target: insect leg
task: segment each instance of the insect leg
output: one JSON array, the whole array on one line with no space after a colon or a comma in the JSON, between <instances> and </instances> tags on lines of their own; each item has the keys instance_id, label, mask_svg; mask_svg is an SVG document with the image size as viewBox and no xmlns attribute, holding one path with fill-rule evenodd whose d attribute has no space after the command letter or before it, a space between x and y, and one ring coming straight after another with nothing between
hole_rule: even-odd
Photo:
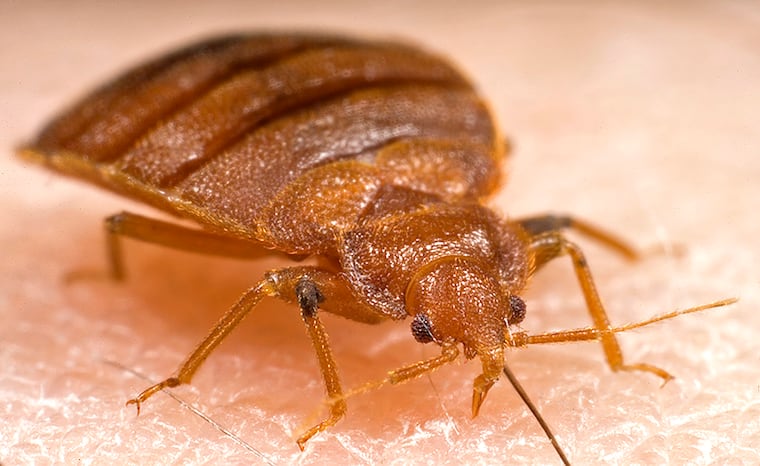
<instances>
[{"instance_id":1,"label":"insect leg","mask_svg":"<svg viewBox=\"0 0 760 466\"><path fill-rule=\"evenodd\" d=\"M563 229L567 228L572 229L588 237L621 254L630 260L635 260L640 257L639 253L623 241L612 234L605 231L593 225L567 215L544 214L546 215L535 216L517 220L517 223L523 227L531 236L537 236L545 233L554 232L559 232ZM539 267L545 263L545 262L535 264Z\"/></svg>"},{"instance_id":2,"label":"insect leg","mask_svg":"<svg viewBox=\"0 0 760 466\"><path fill-rule=\"evenodd\" d=\"M197 253L247 259L255 259L277 253L264 248L261 244L232 237L219 235L211 232L189 228L179 225L127 212L122 212L106 218L104 223L106 232L107 244L107 252L110 265L110 273L113 278L119 280L125 276L121 245L121 238L126 237L171 248Z\"/></svg>"},{"instance_id":3,"label":"insect leg","mask_svg":"<svg viewBox=\"0 0 760 466\"><path fill-rule=\"evenodd\" d=\"M209 355L263 297L268 296L299 304L302 317L315 350L330 402L330 413L329 417L300 436L297 442L301 450L311 437L335 424L346 413L346 405L326 332L317 312L319 308L355 320L367 323L378 323L386 318L354 300L348 285L338 274L313 267L293 267L269 272L260 283L246 292L240 299L220 320L205 339L201 342L180 367L176 375L146 389L126 404L136 404L139 412L141 403L162 389L189 383L196 372Z\"/></svg>"},{"instance_id":4,"label":"insect leg","mask_svg":"<svg viewBox=\"0 0 760 466\"><path fill-rule=\"evenodd\" d=\"M366 323L378 323L386 318L382 315L376 312L369 307L355 301L347 283L337 274L312 267L294 267L272 273L270 277L277 283L278 297L289 302L297 302L301 310L301 315L313 344L317 357L328 396L330 411L329 417L306 431L297 440L298 447L303 450L306 442L315 435L337 423L346 414L347 406L325 329L319 318L318 310L321 309L354 320Z\"/></svg>"},{"instance_id":5,"label":"insect leg","mask_svg":"<svg viewBox=\"0 0 760 466\"><path fill-rule=\"evenodd\" d=\"M592 318L593 325L597 332L596 338L601 342L608 364L613 371L624 370L628 371L635 370L650 372L662 378L666 381L673 377L667 372L657 367L642 363L630 365L624 364L623 355L615 334L615 329L611 327L609 319L596 289L590 270L583 253L577 245L569 241L560 233L556 231L549 231L533 237L530 244L530 249L535 255L537 264L542 264L562 255L569 255L585 299L588 310Z\"/></svg>"},{"instance_id":6,"label":"insect leg","mask_svg":"<svg viewBox=\"0 0 760 466\"><path fill-rule=\"evenodd\" d=\"M210 354L223 340L247 315L250 311L264 296L277 296L277 283L268 276L256 286L245 292L235 305L218 321L209 334L186 359L177 371L176 376L170 377L144 390L136 397L128 401L126 405L135 404L139 415L141 404L160 390L190 383L195 373Z\"/></svg>"}]
</instances>

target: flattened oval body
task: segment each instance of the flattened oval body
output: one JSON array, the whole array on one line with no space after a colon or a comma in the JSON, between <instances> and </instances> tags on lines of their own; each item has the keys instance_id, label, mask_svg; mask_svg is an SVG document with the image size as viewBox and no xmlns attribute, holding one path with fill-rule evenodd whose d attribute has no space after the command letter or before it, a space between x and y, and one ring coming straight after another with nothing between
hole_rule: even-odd
<instances>
[{"instance_id":1,"label":"flattened oval body","mask_svg":"<svg viewBox=\"0 0 760 466\"><path fill-rule=\"evenodd\" d=\"M441 355L398 368L380 383L396 384L418 377L457 359L460 344L466 358L480 357L483 372L473 380L472 414L476 416L488 391L504 372L535 414L535 410L505 365L505 349L535 343L599 340L612 370L640 370L670 380L670 373L649 364L625 364L615 334L678 315L732 303L726 300L614 329L598 296L584 252L561 233L570 227L633 259L637 252L606 232L570 216L545 215L508 222L480 203L499 182L499 163L506 150L488 109L466 78L444 60L417 49L389 42L367 42L335 37L283 34L225 36L199 43L141 65L90 94L54 119L21 154L63 173L76 176L198 222L212 234L124 213L108 220L111 270L119 272L118 234L191 251L243 256L263 246L293 255L320 255L317 266L295 266L271 271L233 305L172 376L148 388L127 403L138 406L160 390L188 383L213 350L262 298L269 296L297 303L317 355L330 406L330 416L301 435L297 441L302 451L307 440L338 422L346 412L345 397L318 309L368 324L411 318L411 333L416 341L441 345ZM562 254L570 257L594 327L532 335L511 329L526 316L526 305L520 296L533 272ZM538 418L564 462L568 463L545 423Z\"/></svg>"},{"instance_id":2,"label":"flattened oval body","mask_svg":"<svg viewBox=\"0 0 760 466\"><path fill-rule=\"evenodd\" d=\"M230 235L259 242L289 253L334 254L337 232L356 221L384 186L405 187L449 200L478 200L497 187L504 148L488 109L466 78L442 58L398 43L366 42L335 37L272 34L231 36L204 41L135 68L80 101L54 119L27 148L27 154L63 172L86 179ZM352 186L345 198L346 209L327 208L337 200L321 194L322 185L334 192L335 186ZM303 223L303 235L273 221L296 218L306 212L319 212ZM300 197L294 187L302 187L310 193Z\"/></svg>"}]
</instances>

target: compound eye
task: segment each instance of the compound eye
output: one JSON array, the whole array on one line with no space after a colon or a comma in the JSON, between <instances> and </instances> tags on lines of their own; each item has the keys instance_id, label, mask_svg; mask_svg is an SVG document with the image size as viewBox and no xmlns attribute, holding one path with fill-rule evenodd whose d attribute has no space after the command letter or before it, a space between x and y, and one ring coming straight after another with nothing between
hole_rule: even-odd
<instances>
[{"instance_id":1,"label":"compound eye","mask_svg":"<svg viewBox=\"0 0 760 466\"><path fill-rule=\"evenodd\" d=\"M425 313L419 313L414 316L411 325L412 334L416 341L420 343L428 343L434 341L430 319Z\"/></svg>"},{"instance_id":2,"label":"compound eye","mask_svg":"<svg viewBox=\"0 0 760 466\"><path fill-rule=\"evenodd\" d=\"M508 317L508 321L509 325L514 325L519 323L523 321L526 315L526 305L524 301L519 297L514 295L510 295L509 299L510 307L510 316Z\"/></svg>"}]
</instances>

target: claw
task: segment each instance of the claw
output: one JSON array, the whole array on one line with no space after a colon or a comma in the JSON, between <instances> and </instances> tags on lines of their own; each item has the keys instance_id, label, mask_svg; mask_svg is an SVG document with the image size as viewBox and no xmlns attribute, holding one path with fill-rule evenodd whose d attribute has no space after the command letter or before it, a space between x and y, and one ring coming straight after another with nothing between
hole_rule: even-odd
<instances>
[{"instance_id":1,"label":"claw","mask_svg":"<svg viewBox=\"0 0 760 466\"><path fill-rule=\"evenodd\" d=\"M138 416L139 416L141 407L141 401L136 398L128 400L125 404L125 406L130 406L128 405L134 404L136 405L137 415Z\"/></svg>"},{"instance_id":2,"label":"claw","mask_svg":"<svg viewBox=\"0 0 760 466\"><path fill-rule=\"evenodd\" d=\"M135 404L137 409L137 415L141 414L140 413L141 404L157 392L166 388L170 388L175 387L181 384L181 381L175 377L171 377L144 390L135 398L128 400L125 405Z\"/></svg>"}]
</instances>

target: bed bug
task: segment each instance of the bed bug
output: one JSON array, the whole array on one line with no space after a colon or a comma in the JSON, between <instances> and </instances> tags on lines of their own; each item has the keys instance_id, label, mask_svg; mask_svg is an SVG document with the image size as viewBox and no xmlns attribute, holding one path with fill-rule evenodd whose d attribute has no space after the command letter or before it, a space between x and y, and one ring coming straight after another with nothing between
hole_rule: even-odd
<instances>
[{"instance_id":1,"label":"bed bug","mask_svg":"<svg viewBox=\"0 0 760 466\"><path fill-rule=\"evenodd\" d=\"M611 370L647 371L668 381L668 372L647 364L625 364L615 333L652 322L612 328L581 249L562 233L571 228L633 259L637 253L617 238L592 225L566 215L547 215L507 221L483 204L500 183L500 165L508 149L487 106L467 78L443 58L404 44L326 36L270 33L233 35L202 41L140 65L103 86L54 118L20 154L62 173L84 179L199 224L199 230L124 212L105 220L113 276L123 276L119 238L128 237L184 250L252 259L275 251L295 257L318 256L318 266L298 265L271 271L236 302L173 375L128 401L139 406L161 389L188 383L213 350L264 296L296 303L314 347L330 403L329 416L297 438L299 448L346 414L346 402L320 313L324 311L366 324L409 319L412 337L418 342L440 344L441 354L390 372L385 382L397 384L429 372L456 359L462 351L467 359L479 358L483 371L473 382L472 415L477 415L486 395L506 368L505 349L534 343L599 340ZM570 257L594 327L529 336L515 327L526 317L526 305L520 295L533 273L560 255Z\"/></svg>"}]
</instances>

